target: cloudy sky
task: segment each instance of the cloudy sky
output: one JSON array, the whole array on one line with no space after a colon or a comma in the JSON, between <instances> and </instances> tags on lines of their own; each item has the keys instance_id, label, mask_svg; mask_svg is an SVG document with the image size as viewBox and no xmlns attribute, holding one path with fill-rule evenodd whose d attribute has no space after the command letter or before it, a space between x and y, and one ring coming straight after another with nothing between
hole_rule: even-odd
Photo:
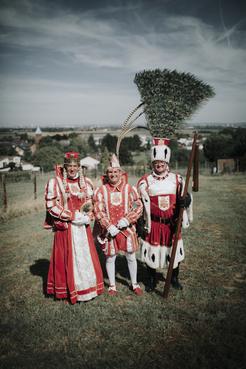
<instances>
[{"instance_id":1,"label":"cloudy sky","mask_svg":"<svg viewBox=\"0 0 246 369\"><path fill-rule=\"evenodd\" d=\"M137 0L128 1L112 0L69 0L5 0L0 0L0 126L15 125L21 126L70 125L86 126L91 125L121 125L131 110L141 101L134 81L135 73L144 69L167 68L192 73L214 87L216 95L192 117L191 122L229 123L246 121L246 0Z\"/></svg>"}]
</instances>

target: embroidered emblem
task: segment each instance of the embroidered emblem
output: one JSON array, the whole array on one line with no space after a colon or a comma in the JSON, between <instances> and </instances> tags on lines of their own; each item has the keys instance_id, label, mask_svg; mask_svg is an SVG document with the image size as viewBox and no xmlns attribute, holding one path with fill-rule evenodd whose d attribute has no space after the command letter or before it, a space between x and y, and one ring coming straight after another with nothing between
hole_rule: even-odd
<instances>
[{"instance_id":1,"label":"embroidered emblem","mask_svg":"<svg viewBox=\"0 0 246 369\"><path fill-rule=\"evenodd\" d=\"M112 192L110 195L111 204L116 206L121 204L122 202L122 194L119 192Z\"/></svg>"},{"instance_id":2,"label":"embroidered emblem","mask_svg":"<svg viewBox=\"0 0 246 369\"><path fill-rule=\"evenodd\" d=\"M158 196L158 205L161 210L164 211L168 210L170 206L170 200L169 196Z\"/></svg>"},{"instance_id":3,"label":"embroidered emblem","mask_svg":"<svg viewBox=\"0 0 246 369\"><path fill-rule=\"evenodd\" d=\"M73 195L77 195L77 194L79 190L78 184L76 183L70 183L68 184L69 186L70 191Z\"/></svg>"}]
</instances>

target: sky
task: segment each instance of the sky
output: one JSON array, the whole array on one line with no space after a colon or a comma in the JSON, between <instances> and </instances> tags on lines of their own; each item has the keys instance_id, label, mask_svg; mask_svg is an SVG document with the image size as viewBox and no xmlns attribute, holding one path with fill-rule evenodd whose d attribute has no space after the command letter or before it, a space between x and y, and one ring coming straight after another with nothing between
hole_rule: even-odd
<instances>
[{"instance_id":1,"label":"sky","mask_svg":"<svg viewBox=\"0 0 246 369\"><path fill-rule=\"evenodd\" d=\"M191 73L213 87L216 93L215 97L211 99L194 114L188 123L229 123L246 122L246 0L134 0L130 1L111 0L91 1L81 0L36 0L0 0L0 126L41 126L120 126L131 112L140 102L140 96L133 79L137 72L159 68Z\"/></svg>"}]
</instances>

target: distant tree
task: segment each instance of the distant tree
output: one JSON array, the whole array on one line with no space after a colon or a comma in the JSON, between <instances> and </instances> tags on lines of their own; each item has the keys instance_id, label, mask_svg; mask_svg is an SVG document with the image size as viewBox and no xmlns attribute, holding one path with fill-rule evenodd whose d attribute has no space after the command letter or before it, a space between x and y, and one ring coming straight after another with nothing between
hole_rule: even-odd
<instances>
[{"instance_id":1,"label":"distant tree","mask_svg":"<svg viewBox=\"0 0 246 369\"><path fill-rule=\"evenodd\" d=\"M39 143L39 148L52 145L58 148L60 148L60 142L63 140L68 140L68 135L64 134L56 134L52 136L47 135L47 136L42 137Z\"/></svg>"},{"instance_id":2,"label":"distant tree","mask_svg":"<svg viewBox=\"0 0 246 369\"><path fill-rule=\"evenodd\" d=\"M241 127L239 128L233 132L232 136L233 138L233 157L235 158L239 158L245 155L246 153L246 128L241 128Z\"/></svg>"},{"instance_id":3,"label":"distant tree","mask_svg":"<svg viewBox=\"0 0 246 369\"><path fill-rule=\"evenodd\" d=\"M122 144L120 147L119 154L119 160L121 165L133 165L134 163L132 154L130 150L126 146Z\"/></svg>"},{"instance_id":4,"label":"distant tree","mask_svg":"<svg viewBox=\"0 0 246 369\"><path fill-rule=\"evenodd\" d=\"M179 149L177 140L171 140L170 142L171 156L170 165L173 167L175 164L175 162L178 162L179 166L187 166L189 159L190 152L186 149L184 148L180 148Z\"/></svg>"},{"instance_id":5,"label":"distant tree","mask_svg":"<svg viewBox=\"0 0 246 369\"><path fill-rule=\"evenodd\" d=\"M122 141L121 145L123 145L128 149L126 150L133 151L140 151L142 143L140 137L136 134L133 136L129 137L125 137Z\"/></svg>"},{"instance_id":6,"label":"distant tree","mask_svg":"<svg viewBox=\"0 0 246 369\"><path fill-rule=\"evenodd\" d=\"M59 134L54 135L52 136L52 140L58 141L58 142L63 140L67 140L69 138L67 134L61 134L63 135Z\"/></svg>"},{"instance_id":7,"label":"distant tree","mask_svg":"<svg viewBox=\"0 0 246 369\"><path fill-rule=\"evenodd\" d=\"M80 154L80 151L78 145L74 143L71 143L67 146L66 147L64 151L68 152L72 151L75 152L79 152ZM81 155L84 156L84 154Z\"/></svg>"},{"instance_id":8,"label":"distant tree","mask_svg":"<svg viewBox=\"0 0 246 369\"><path fill-rule=\"evenodd\" d=\"M88 139L88 144L90 151L90 152L95 153L98 151L98 148L95 142L94 138L92 134L91 133Z\"/></svg>"},{"instance_id":9,"label":"distant tree","mask_svg":"<svg viewBox=\"0 0 246 369\"><path fill-rule=\"evenodd\" d=\"M23 140L28 141L29 139L29 137L27 133L24 133L20 134L20 139Z\"/></svg>"},{"instance_id":10,"label":"distant tree","mask_svg":"<svg viewBox=\"0 0 246 369\"><path fill-rule=\"evenodd\" d=\"M11 142L15 141L16 137L16 134L12 134L14 135L5 136L1 136L0 138L0 142Z\"/></svg>"},{"instance_id":11,"label":"distant tree","mask_svg":"<svg viewBox=\"0 0 246 369\"><path fill-rule=\"evenodd\" d=\"M12 144L8 145L0 145L0 155L13 156L17 155L16 154L16 151Z\"/></svg>"},{"instance_id":12,"label":"distant tree","mask_svg":"<svg viewBox=\"0 0 246 369\"><path fill-rule=\"evenodd\" d=\"M186 167L188 164L190 153L190 151L186 149L182 148L181 150L180 148L176 151L172 151L171 158L171 162L173 166L174 161L177 161L179 165L184 166Z\"/></svg>"},{"instance_id":13,"label":"distant tree","mask_svg":"<svg viewBox=\"0 0 246 369\"><path fill-rule=\"evenodd\" d=\"M227 127L222 129L219 131L219 134L226 135L230 135L232 137L237 130L236 128L231 127Z\"/></svg>"},{"instance_id":14,"label":"distant tree","mask_svg":"<svg viewBox=\"0 0 246 369\"><path fill-rule=\"evenodd\" d=\"M232 158L233 156L233 151L234 145L232 136L229 134L225 134L218 133L218 134L211 135L204 143L203 149L205 157L209 162L213 163L217 161L219 159Z\"/></svg>"},{"instance_id":15,"label":"distant tree","mask_svg":"<svg viewBox=\"0 0 246 369\"><path fill-rule=\"evenodd\" d=\"M31 148L28 148L24 150L24 154L23 159L28 162L28 161L32 161L33 157L32 159L32 153L30 149Z\"/></svg>"},{"instance_id":16,"label":"distant tree","mask_svg":"<svg viewBox=\"0 0 246 369\"><path fill-rule=\"evenodd\" d=\"M102 151L101 152L101 156L100 165L103 173L105 172L107 167L109 163L109 152L107 148L108 147L103 147Z\"/></svg>"},{"instance_id":17,"label":"distant tree","mask_svg":"<svg viewBox=\"0 0 246 369\"><path fill-rule=\"evenodd\" d=\"M178 145L178 144L177 140L171 140L169 145L172 153L173 155L173 153L178 151L179 150Z\"/></svg>"},{"instance_id":18,"label":"distant tree","mask_svg":"<svg viewBox=\"0 0 246 369\"><path fill-rule=\"evenodd\" d=\"M81 139L82 138L78 136L74 138L73 137L70 141L70 144L66 147L66 151L74 151L79 152L80 156L82 157L86 156L89 150L89 148L87 143L85 140Z\"/></svg>"},{"instance_id":19,"label":"distant tree","mask_svg":"<svg viewBox=\"0 0 246 369\"><path fill-rule=\"evenodd\" d=\"M103 138L101 144L102 148L107 148L108 152L115 153L116 149L117 139L117 137L110 134L106 134Z\"/></svg>"},{"instance_id":20,"label":"distant tree","mask_svg":"<svg viewBox=\"0 0 246 369\"><path fill-rule=\"evenodd\" d=\"M68 134L68 138L74 138L78 137L79 134L75 132L72 132Z\"/></svg>"},{"instance_id":21,"label":"distant tree","mask_svg":"<svg viewBox=\"0 0 246 369\"><path fill-rule=\"evenodd\" d=\"M37 150L33 158L33 164L37 166L40 166L45 172L50 171L54 169L55 164L59 163L62 164L63 162L64 157L64 153L56 147L50 146L48 147L43 147Z\"/></svg>"},{"instance_id":22,"label":"distant tree","mask_svg":"<svg viewBox=\"0 0 246 369\"><path fill-rule=\"evenodd\" d=\"M47 136L41 138L40 142L39 143L39 147L42 148L40 147L50 146L54 144L54 142L51 136L47 135Z\"/></svg>"},{"instance_id":23,"label":"distant tree","mask_svg":"<svg viewBox=\"0 0 246 369\"><path fill-rule=\"evenodd\" d=\"M139 151L141 145L141 141L138 135L134 135L133 137L125 137L122 141L120 146L119 155L120 164L123 165L130 165L134 164L132 153L134 151ZM108 134L103 137L102 142L101 144L102 148L107 148L108 152L115 153L116 151L117 137L109 134Z\"/></svg>"},{"instance_id":24,"label":"distant tree","mask_svg":"<svg viewBox=\"0 0 246 369\"><path fill-rule=\"evenodd\" d=\"M246 128L234 128L230 127L228 128L224 128L216 134L212 135L208 137L204 144L204 155L207 160L211 162L215 162L219 159L225 159L232 158L237 159L244 156L246 153Z\"/></svg>"}]
</instances>

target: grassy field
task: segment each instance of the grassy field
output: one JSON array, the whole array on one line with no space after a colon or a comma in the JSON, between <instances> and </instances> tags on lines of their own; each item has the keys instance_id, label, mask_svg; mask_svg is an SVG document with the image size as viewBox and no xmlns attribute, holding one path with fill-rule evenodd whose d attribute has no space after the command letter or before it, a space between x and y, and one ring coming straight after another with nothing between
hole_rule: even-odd
<instances>
[{"instance_id":1,"label":"grassy field","mask_svg":"<svg viewBox=\"0 0 246 369\"><path fill-rule=\"evenodd\" d=\"M245 367L246 359L245 351L246 343L246 306L245 302L246 290L246 244L244 235L246 222L245 202L246 198L246 175L237 175L233 176L201 176L200 181L200 191L194 194L194 222L190 228L183 233L186 250L186 258L181 267L181 279L184 289L178 292L171 289L167 300L162 297L164 282L159 269L159 281L156 292L137 297L129 289L129 280L125 258L118 256L117 261L117 281L119 296L112 298L105 293L92 301L73 306L45 297L43 292L47 275L53 234L42 229L44 214L41 198L44 189L40 187L40 205L30 212L31 207L25 208L25 203L35 204L35 200L29 195L21 206L27 210L22 212L15 211L15 217L5 216L0 226L1 236L1 365L1 369L22 369L107 368L161 368L240 369ZM146 268L138 259L138 277L142 288L146 283ZM103 257L99 252L103 267L104 263ZM25 191L23 186L23 200Z\"/></svg>"}]
</instances>

